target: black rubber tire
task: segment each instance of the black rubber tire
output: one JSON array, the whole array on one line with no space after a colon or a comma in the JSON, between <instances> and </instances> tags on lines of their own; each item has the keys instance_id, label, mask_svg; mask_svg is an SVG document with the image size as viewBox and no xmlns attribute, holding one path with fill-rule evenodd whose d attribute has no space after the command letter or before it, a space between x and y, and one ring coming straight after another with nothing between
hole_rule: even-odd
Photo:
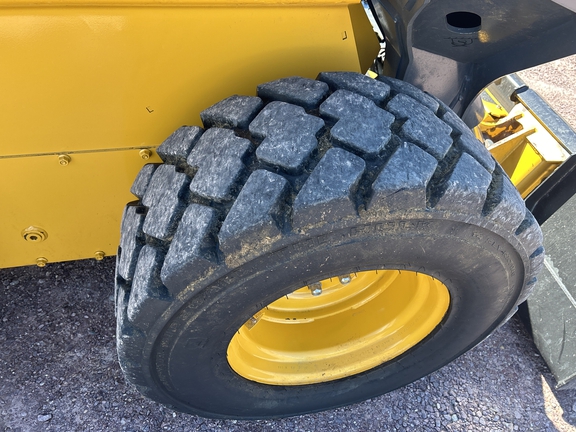
<instances>
[{"instance_id":1,"label":"black rubber tire","mask_svg":"<svg viewBox=\"0 0 576 432\"><path fill-rule=\"evenodd\" d=\"M232 96L201 113L205 128L181 127L157 149L165 164L144 166L131 190L140 200L125 207L117 267L117 346L120 363L127 378L148 397L182 411L216 418L265 418L287 416L333 408L373 397L407 384L443 366L480 342L504 321L526 297L543 262L542 232L507 176L461 120L440 101L401 81L385 78L376 81L356 73L322 73L316 81L294 77L258 86L258 97ZM375 269L406 269L429 274L446 284L452 297L448 314L431 335L399 357L363 373L330 382L296 386L272 386L249 381L234 373L226 359L226 347L237 329L262 307L295 289L328 277Z\"/></svg>"}]
</instances>

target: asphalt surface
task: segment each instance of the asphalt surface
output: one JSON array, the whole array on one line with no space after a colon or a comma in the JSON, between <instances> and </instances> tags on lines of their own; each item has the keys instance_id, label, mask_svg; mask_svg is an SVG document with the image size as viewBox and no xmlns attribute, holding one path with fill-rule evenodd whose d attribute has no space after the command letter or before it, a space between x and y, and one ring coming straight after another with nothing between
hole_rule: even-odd
<instances>
[{"instance_id":1,"label":"asphalt surface","mask_svg":"<svg viewBox=\"0 0 576 432\"><path fill-rule=\"evenodd\" d=\"M174 412L144 398L124 380L115 356L115 325L113 295L114 259L107 258L101 262L92 261L52 264L44 268L30 267L0 270L0 431L74 431L78 430L113 431L123 430L136 431L174 430L179 431L461 431L576 431L576 391L555 391L553 379L522 324L515 317L477 347L442 369L406 387L356 405L320 413L272 421L216 421ZM576 128L576 95L567 89L576 89L576 56L521 74L531 87L543 94L572 125Z\"/></svg>"}]
</instances>

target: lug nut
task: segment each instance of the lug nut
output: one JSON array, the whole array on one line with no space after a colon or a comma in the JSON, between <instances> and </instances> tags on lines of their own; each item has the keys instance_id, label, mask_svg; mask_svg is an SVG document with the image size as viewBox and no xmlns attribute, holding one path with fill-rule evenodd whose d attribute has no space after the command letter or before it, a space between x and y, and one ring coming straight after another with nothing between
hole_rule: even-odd
<instances>
[{"instance_id":1,"label":"lug nut","mask_svg":"<svg viewBox=\"0 0 576 432\"><path fill-rule=\"evenodd\" d=\"M320 282L315 282L317 283L310 284L308 287L311 292L312 295L314 296L318 296L322 294L322 286Z\"/></svg>"},{"instance_id":2,"label":"lug nut","mask_svg":"<svg viewBox=\"0 0 576 432\"><path fill-rule=\"evenodd\" d=\"M340 283L344 285L349 284L351 281L351 276L349 275L343 275L339 277L339 279Z\"/></svg>"},{"instance_id":3,"label":"lug nut","mask_svg":"<svg viewBox=\"0 0 576 432\"><path fill-rule=\"evenodd\" d=\"M244 325L246 326L248 330L251 330L259 321L262 315L263 315L262 312L260 312L255 315L251 317L248 321L246 321Z\"/></svg>"}]
</instances>

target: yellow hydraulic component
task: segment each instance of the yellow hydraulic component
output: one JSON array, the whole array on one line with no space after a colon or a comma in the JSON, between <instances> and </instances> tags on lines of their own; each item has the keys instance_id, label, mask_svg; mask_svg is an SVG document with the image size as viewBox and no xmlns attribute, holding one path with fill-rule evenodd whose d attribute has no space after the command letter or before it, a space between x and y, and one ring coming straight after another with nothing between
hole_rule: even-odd
<instances>
[{"instance_id":1,"label":"yellow hydraulic component","mask_svg":"<svg viewBox=\"0 0 576 432\"><path fill-rule=\"evenodd\" d=\"M361 272L323 280L310 286L301 288L271 303L248 320L238 331L229 344L227 355L230 366L240 375L250 380L271 385L302 385L329 381L353 375L370 369L396 357L413 347L431 333L442 320L448 310L450 299L448 290L443 283L427 275L410 271L381 270Z\"/></svg>"},{"instance_id":2,"label":"yellow hydraulic component","mask_svg":"<svg viewBox=\"0 0 576 432\"><path fill-rule=\"evenodd\" d=\"M503 168L521 194L524 199L563 162L571 155L546 128L521 104L515 104L508 112L500 105L488 87L484 92L483 102L486 113L485 118L475 130L476 136L485 143L486 147Z\"/></svg>"},{"instance_id":3,"label":"yellow hydraulic component","mask_svg":"<svg viewBox=\"0 0 576 432\"><path fill-rule=\"evenodd\" d=\"M358 0L216 0L0 0L0 196L3 210L0 219L0 267L34 264L40 256L51 262L95 257L95 250L114 256L118 244L120 217L124 203L135 198L127 192L140 166L159 161L153 149L183 124L200 124L199 112L220 100L234 94L254 95L257 84L283 77L297 75L314 78L320 71L333 70L366 71L379 50L378 42ZM21 231L31 225L43 227L51 235L41 243L24 242Z\"/></svg>"}]
</instances>

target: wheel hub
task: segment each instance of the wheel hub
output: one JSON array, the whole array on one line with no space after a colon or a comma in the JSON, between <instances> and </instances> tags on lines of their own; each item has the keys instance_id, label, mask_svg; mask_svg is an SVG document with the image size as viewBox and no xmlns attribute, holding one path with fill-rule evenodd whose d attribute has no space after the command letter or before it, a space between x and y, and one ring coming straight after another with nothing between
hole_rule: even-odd
<instances>
[{"instance_id":1,"label":"wheel hub","mask_svg":"<svg viewBox=\"0 0 576 432\"><path fill-rule=\"evenodd\" d=\"M382 270L360 272L327 279L299 289L273 302L254 315L239 329L230 342L227 353L228 362L234 371L249 380L272 385L302 385L330 381L364 372L398 356L418 343L431 333L442 320L448 309L450 298L446 286L430 276L410 271Z\"/></svg>"}]
</instances>

